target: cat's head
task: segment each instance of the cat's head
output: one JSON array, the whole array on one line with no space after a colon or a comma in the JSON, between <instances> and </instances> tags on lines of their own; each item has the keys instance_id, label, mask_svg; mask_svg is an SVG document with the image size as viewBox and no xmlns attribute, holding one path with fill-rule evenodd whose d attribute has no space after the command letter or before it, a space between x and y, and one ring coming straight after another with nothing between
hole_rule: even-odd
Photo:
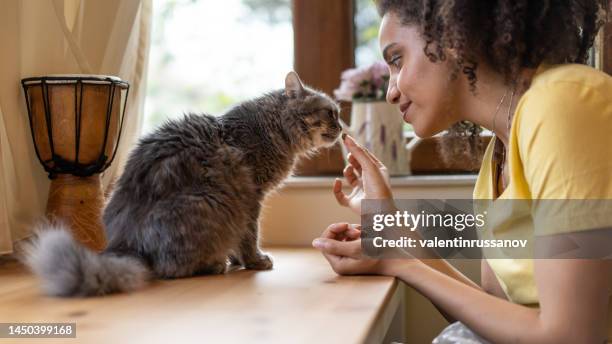
<instances>
[{"instance_id":1,"label":"cat's head","mask_svg":"<svg viewBox=\"0 0 612 344\"><path fill-rule=\"evenodd\" d=\"M339 105L323 92L314 90L304 85L297 74L293 71L286 74L284 94L286 97L286 109L285 114L292 123L290 133L299 145L301 150L306 151L334 145L342 131L339 121L339 117L340 109Z\"/></svg>"}]
</instances>

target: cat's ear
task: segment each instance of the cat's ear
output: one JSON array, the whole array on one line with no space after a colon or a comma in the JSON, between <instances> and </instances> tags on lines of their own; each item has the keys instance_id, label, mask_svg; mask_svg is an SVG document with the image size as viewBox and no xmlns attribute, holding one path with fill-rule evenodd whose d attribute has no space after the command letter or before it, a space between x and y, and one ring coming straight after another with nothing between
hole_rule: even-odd
<instances>
[{"instance_id":1,"label":"cat's ear","mask_svg":"<svg viewBox=\"0 0 612 344\"><path fill-rule=\"evenodd\" d=\"M288 97L295 98L304 91L303 85L297 73L292 71L287 74L285 81L285 93Z\"/></svg>"}]
</instances>

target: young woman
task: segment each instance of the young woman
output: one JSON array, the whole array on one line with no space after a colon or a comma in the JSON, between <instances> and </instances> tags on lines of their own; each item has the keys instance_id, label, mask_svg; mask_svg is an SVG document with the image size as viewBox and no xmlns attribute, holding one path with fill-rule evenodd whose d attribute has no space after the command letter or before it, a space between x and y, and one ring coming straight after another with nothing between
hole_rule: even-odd
<instances>
[{"instance_id":1,"label":"young woman","mask_svg":"<svg viewBox=\"0 0 612 344\"><path fill-rule=\"evenodd\" d=\"M583 65L606 10L604 3L593 0L560 1L504 0L491 1L379 0L376 5L383 17L379 37L380 47L391 72L387 101L398 105L405 121L411 123L417 135L425 137L441 132L457 122L466 120L489 129L496 134L485 154L474 192L474 199L612 199L612 77ZM358 226L338 222L329 226L312 244L322 251L334 270L341 274L379 274L396 276L431 300L446 317L458 322L445 332L459 328L465 333L471 331L484 340L496 343L600 343L612 340L612 268L609 260L584 259L482 259L482 285L476 285L443 259L371 259L363 255ZM392 194L385 168L377 159L348 136L343 141L351 153L343 175L354 190L348 196L342 192L340 179L336 181L332 189L339 203L359 213L361 199L392 199ZM593 228L612 228L612 209L585 209L579 216L596 219ZM504 216L508 229L520 221L510 209ZM559 227L559 233L572 233L585 228Z\"/></svg>"}]
</instances>

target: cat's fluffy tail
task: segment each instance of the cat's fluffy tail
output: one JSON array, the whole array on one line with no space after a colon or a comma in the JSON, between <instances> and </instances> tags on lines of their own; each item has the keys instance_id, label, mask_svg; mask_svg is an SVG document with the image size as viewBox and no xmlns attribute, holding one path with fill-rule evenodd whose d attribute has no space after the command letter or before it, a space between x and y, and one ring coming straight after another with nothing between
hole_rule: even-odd
<instances>
[{"instance_id":1,"label":"cat's fluffy tail","mask_svg":"<svg viewBox=\"0 0 612 344\"><path fill-rule=\"evenodd\" d=\"M38 232L37 237L25 247L24 263L42 280L42 287L45 293L54 296L71 297L104 295L119 292L128 292L144 287L149 279L149 271L141 261L136 258L128 256L120 256L110 253L98 254L88 249L75 241L65 226L61 225L45 225Z\"/></svg>"}]
</instances>

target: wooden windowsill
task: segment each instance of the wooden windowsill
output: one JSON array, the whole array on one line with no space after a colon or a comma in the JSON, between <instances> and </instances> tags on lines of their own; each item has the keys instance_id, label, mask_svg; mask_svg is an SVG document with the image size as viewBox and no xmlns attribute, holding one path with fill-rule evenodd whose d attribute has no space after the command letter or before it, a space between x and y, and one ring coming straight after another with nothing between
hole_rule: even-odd
<instances>
[{"instance_id":1,"label":"wooden windowsill","mask_svg":"<svg viewBox=\"0 0 612 344\"><path fill-rule=\"evenodd\" d=\"M282 343L297 342L338 343L382 342L394 316L400 308L400 285L394 278L379 276L337 276L322 255L313 249L269 249L275 260L275 270L260 272L241 270L222 275L197 277L184 279L157 281L143 290L133 293L83 299L62 299L42 296L38 288L38 281L21 266L16 263L3 263L0 267L0 298L2 305L0 309L0 322L20 323L25 322L77 322L77 338L68 341L87 343L156 343L251 342ZM56 342L48 339L25 339L29 343L43 343Z\"/></svg>"}]
</instances>

